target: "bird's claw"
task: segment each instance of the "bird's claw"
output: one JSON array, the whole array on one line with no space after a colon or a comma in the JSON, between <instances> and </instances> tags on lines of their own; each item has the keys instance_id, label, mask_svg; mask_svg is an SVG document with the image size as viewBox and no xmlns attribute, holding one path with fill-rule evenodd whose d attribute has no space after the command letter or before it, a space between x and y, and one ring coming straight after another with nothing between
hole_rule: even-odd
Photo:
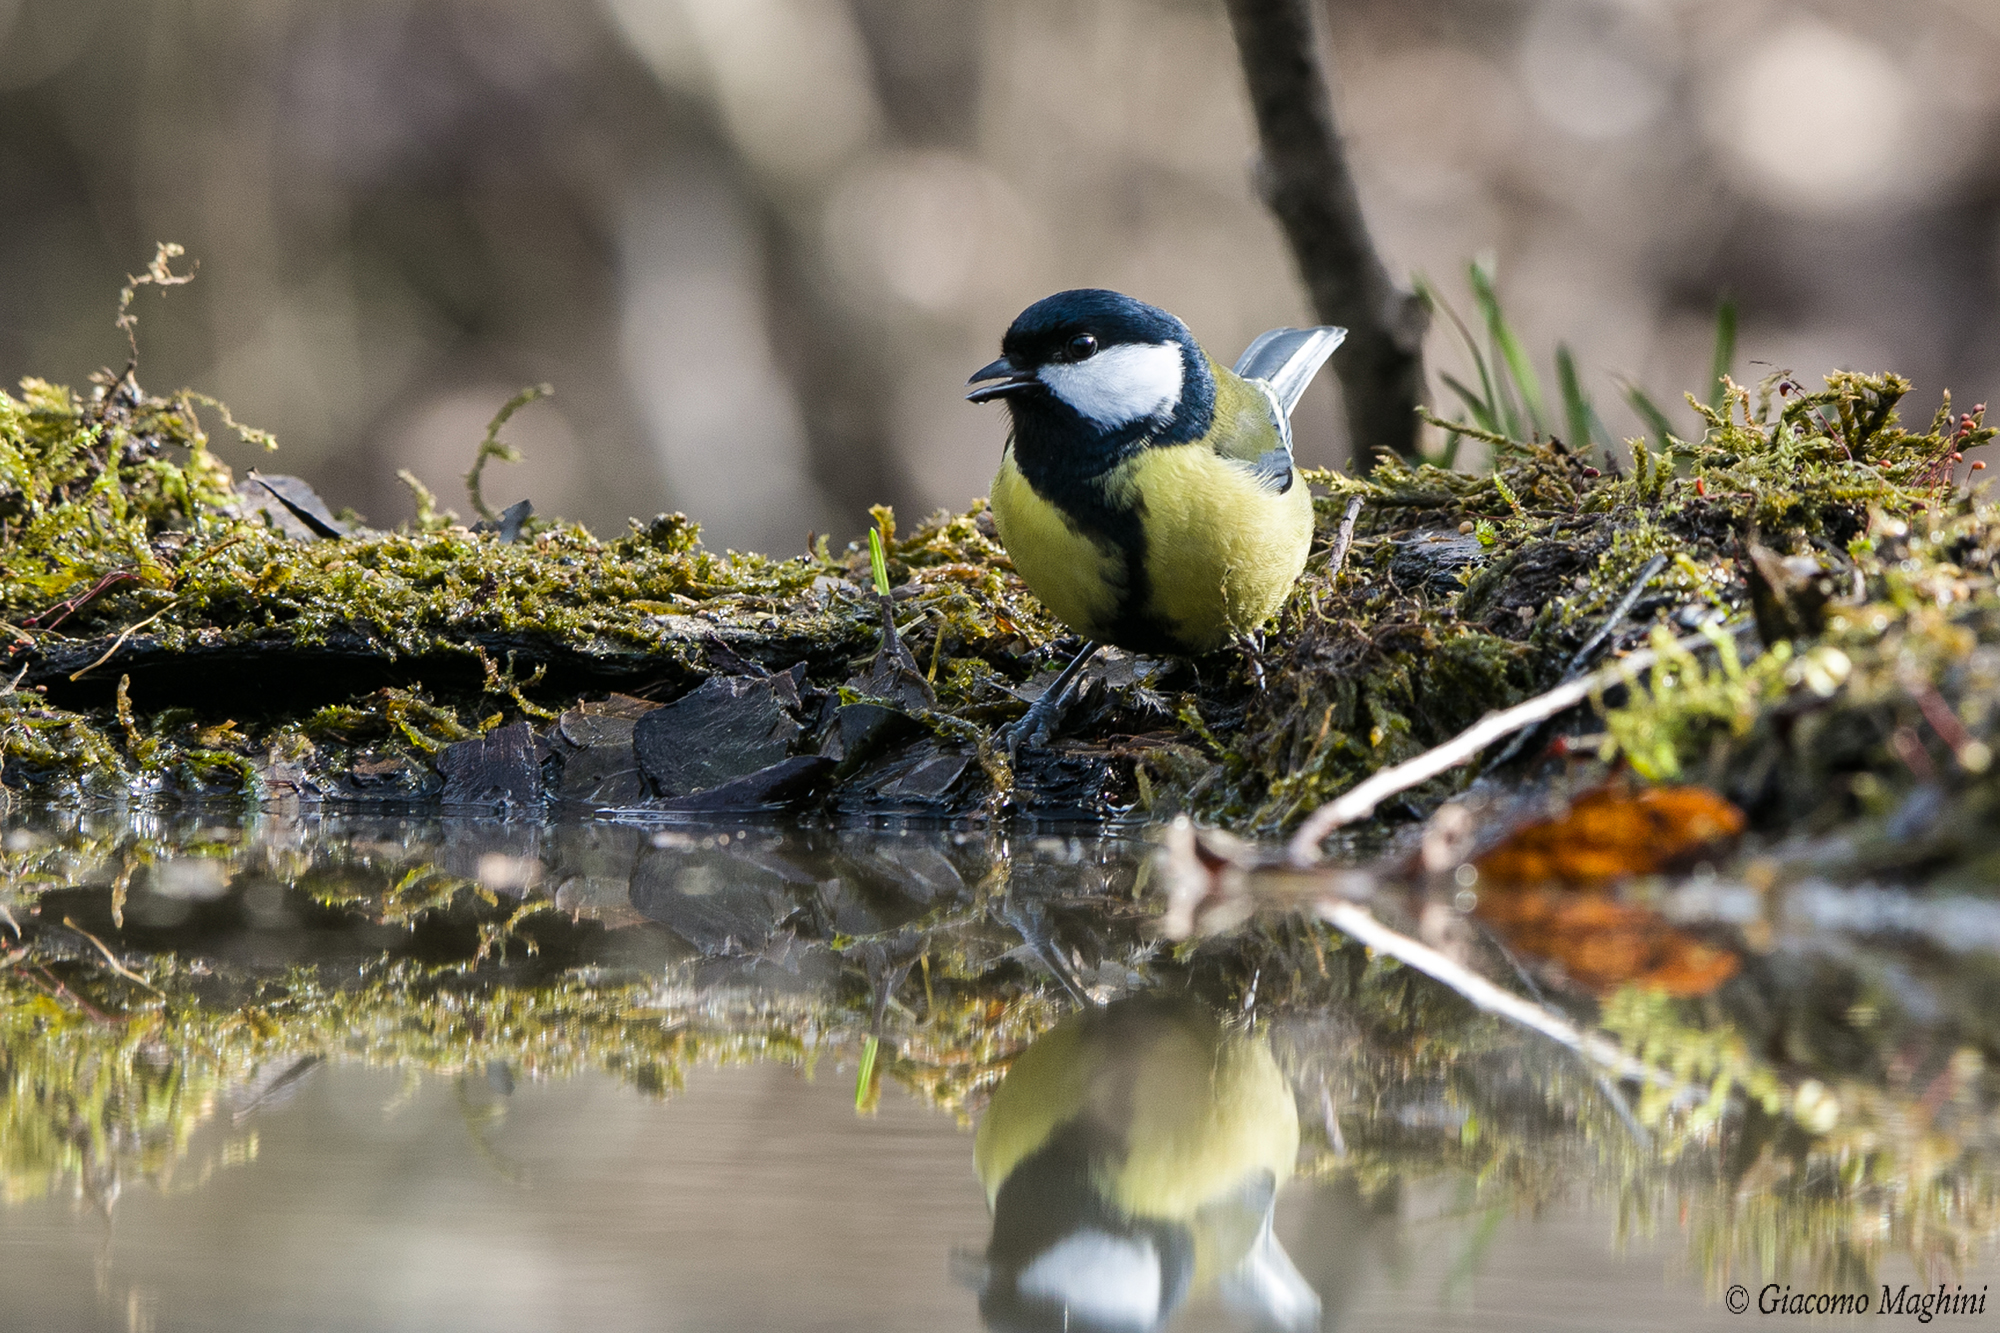
<instances>
[{"instance_id":1,"label":"bird's claw","mask_svg":"<svg viewBox=\"0 0 2000 1333\"><path fill-rule=\"evenodd\" d=\"M1058 703L1045 694L1031 705L1027 713L1005 728L1003 733L1010 765L1014 762L1019 749L1025 744L1031 750L1045 747L1049 743L1060 720L1062 709Z\"/></svg>"},{"instance_id":2,"label":"bird's claw","mask_svg":"<svg viewBox=\"0 0 2000 1333\"><path fill-rule=\"evenodd\" d=\"M1044 746L1050 741L1059 725L1077 678L1098 650L1099 645L1087 642L1031 705L1027 713L1005 731L1010 767L1024 739L1033 748Z\"/></svg>"}]
</instances>

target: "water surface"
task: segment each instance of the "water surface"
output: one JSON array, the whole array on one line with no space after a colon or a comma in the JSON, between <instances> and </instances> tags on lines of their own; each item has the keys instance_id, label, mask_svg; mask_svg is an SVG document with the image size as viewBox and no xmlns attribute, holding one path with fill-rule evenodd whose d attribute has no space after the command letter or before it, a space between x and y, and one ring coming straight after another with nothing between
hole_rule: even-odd
<instances>
[{"instance_id":1,"label":"water surface","mask_svg":"<svg viewBox=\"0 0 2000 1333\"><path fill-rule=\"evenodd\" d=\"M1677 1147L1634 1136L1576 1060L1310 928L1283 920L1175 953L1150 938L1145 840L1100 835L1016 838L932 829L848 830L468 822L426 818L24 812L6 822L3 903L37 952L15 958L7 993L0 1247L7 1327L46 1329L974 1329L995 1221L974 1164L974 1131L1007 1067L1068 1015L1182 996L1233 1050L1266 1050L1281 1076L1298 1143L1292 1178L1275 1181L1274 1240L1319 1305L1315 1328L1677 1329L1730 1326L1729 1286L1853 1290L1943 1281L1979 1290L1990 1272L1969 1224L1936 1244L1868 1244L1860 1215L1727 1165L1727 1134ZM1268 1328L1197 1281L1160 1328Z\"/></svg>"}]
</instances>

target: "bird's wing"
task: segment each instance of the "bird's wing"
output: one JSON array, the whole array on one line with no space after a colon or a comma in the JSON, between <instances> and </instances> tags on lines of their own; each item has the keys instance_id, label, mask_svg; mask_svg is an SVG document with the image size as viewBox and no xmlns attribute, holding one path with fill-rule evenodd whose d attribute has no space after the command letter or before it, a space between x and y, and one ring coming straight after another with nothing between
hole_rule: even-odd
<instances>
[{"instance_id":1,"label":"bird's wing","mask_svg":"<svg viewBox=\"0 0 2000 1333\"><path fill-rule=\"evenodd\" d=\"M1348 331L1336 326L1319 326L1305 329L1281 328L1265 332L1249 345L1232 368L1239 377L1268 384L1282 416L1287 420L1303 393L1332 352L1341 345Z\"/></svg>"},{"instance_id":2,"label":"bird's wing","mask_svg":"<svg viewBox=\"0 0 2000 1333\"><path fill-rule=\"evenodd\" d=\"M1294 478L1292 444L1289 421L1270 385L1262 380L1243 379L1214 366L1217 388L1215 419L1205 443L1229 463L1250 473L1263 488L1281 495L1289 490Z\"/></svg>"},{"instance_id":3,"label":"bird's wing","mask_svg":"<svg viewBox=\"0 0 2000 1333\"><path fill-rule=\"evenodd\" d=\"M1257 337L1238 359L1232 372L1256 392L1277 436L1277 447L1241 460L1265 488L1281 495L1289 490L1295 476L1290 416L1300 396L1332 351L1339 346L1347 331L1330 325L1306 329L1276 328Z\"/></svg>"},{"instance_id":4,"label":"bird's wing","mask_svg":"<svg viewBox=\"0 0 2000 1333\"><path fill-rule=\"evenodd\" d=\"M1282 445L1248 462L1249 469L1263 487L1277 494L1283 494L1290 489L1294 478L1294 460L1288 427L1281 425L1284 441Z\"/></svg>"},{"instance_id":5,"label":"bird's wing","mask_svg":"<svg viewBox=\"0 0 2000 1333\"><path fill-rule=\"evenodd\" d=\"M1289 419L1270 384L1260 379L1244 379L1216 368L1217 384L1216 420L1208 439L1209 446L1225 459L1249 472L1263 488L1279 495L1289 491L1294 479L1294 461Z\"/></svg>"}]
</instances>

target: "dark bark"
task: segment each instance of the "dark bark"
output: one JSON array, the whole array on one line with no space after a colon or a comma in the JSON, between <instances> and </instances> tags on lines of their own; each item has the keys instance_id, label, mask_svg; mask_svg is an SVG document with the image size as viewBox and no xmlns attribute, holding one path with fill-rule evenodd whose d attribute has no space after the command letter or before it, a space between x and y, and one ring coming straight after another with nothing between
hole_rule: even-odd
<instances>
[{"instance_id":1,"label":"dark bark","mask_svg":"<svg viewBox=\"0 0 2000 1333\"><path fill-rule=\"evenodd\" d=\"M1228 0L1228 8L1262 144L1261 191L1285 232L1320 320L1348 328L1348 341L1332 360L1341 382L1353 457L1362 460L1380 448L1415 456L1419 423L1415 410L1424 397L1421 339L1429 316L1417 296L1395 285L1372 245L1334 119L1328 85L1315 41L1311 0Z\"/></svg>"}]
</instances>

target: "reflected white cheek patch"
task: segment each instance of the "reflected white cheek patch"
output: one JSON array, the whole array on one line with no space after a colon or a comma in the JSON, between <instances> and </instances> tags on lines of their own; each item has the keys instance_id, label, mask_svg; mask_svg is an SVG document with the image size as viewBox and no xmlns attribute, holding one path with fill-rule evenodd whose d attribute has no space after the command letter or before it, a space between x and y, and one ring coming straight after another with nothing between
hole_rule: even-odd
<instances>
[{"instance_id":1,"label":"reflected white cheek patch","mask_svg":"<svg viewBox=\"0 0 2000 1333\"><path fill-rule=\"evenodd\" d=\"M1110 347L1083 361L1045 365L1036 373L1055 395L1099 427L1114 428L1171 413L1180 401L1183 383L1183 351L1177 343L1127 344Z\"/></svg>"},{"instance_id":2,"label":"reflected white cheek patch","mask_svg":"<svg viewBox=\"0 0 2000 1333\"><path fill-rule=\"evenodd\" d=\"M1134 1238L1113 1236L1096 1230L1085 1230L1061 1240L1021 1271L1017 1284L1023 1294L1063 1305L1070 1313L1102 1326L1140 1330L1153 1328L1161 1315L1162 1267L1158 1253L1150 1243Z\"/></svg>"}]
</instances>

